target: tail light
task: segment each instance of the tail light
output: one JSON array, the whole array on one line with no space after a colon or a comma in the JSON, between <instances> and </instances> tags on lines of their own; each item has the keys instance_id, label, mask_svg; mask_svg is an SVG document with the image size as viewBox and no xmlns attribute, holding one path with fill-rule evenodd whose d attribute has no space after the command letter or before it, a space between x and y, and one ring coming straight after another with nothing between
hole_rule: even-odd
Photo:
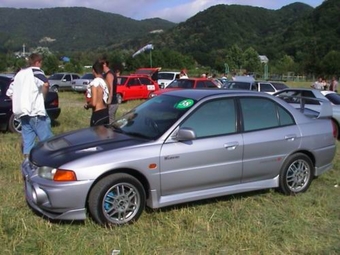
<instances>
[{"instance_id":1,"label":"tail light","mask_svg":"<svg viewBox=\"0 0 340 255\"><path fill-rule=\"evenodd\" d=\"M54 99L50 104L52 106L58 107L59 106L59 102L58 98Z\"/></svg>"},{"instance_id":2,"label":"tail light","mask_svg":"<svg viewBox=\"0 0 340 255\"><path fill-rule=\"evenodd\" d=\"M338 132L339 132L338 126L337 125L333 119L332 121L333 135L334 138L337 139L339 134Z\"/></svg>"}]
</instances>

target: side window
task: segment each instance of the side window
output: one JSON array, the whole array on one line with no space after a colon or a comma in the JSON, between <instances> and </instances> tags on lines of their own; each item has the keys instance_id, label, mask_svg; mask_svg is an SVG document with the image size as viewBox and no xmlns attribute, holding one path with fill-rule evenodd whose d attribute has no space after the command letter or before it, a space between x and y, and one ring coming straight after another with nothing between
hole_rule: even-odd
<instances>
[{"instance_id":1,"label":"side window","mask_svg":"<svg viewBox=\"0 0 340 255\"><path fill-rule=\"evenodd\" d=\"M205 81L205 87L210 88L217 88L217 86L214 82L210 81Z\"/></svg>"},{"instance_id":2,"label":"side window","mask_svg":"<svg viewBox=\"0 0 340 255\"><path fill-rule=\"evenodd\" d=\"M196 88L204 88L205 86L205 85L203 81L198 81L196 85Z\"/></svg>"},{"instance_id":3,"label":"side window","mask_svg":"<svg viewBox=\"0 0 340 255\"><path fill-rule=\"evenodd\" d=\"M139 78L140 81L142 85L148 85L153 84L152 81L147 78Z\"/></svg>"},{"instance_id":4,"label":"side window","mask_svg":"<svg viewBox=\"0 0 340 255\"><path fill-rule=\"evenodd\" d=\"M311 91L303 91L302 94L303 98L304 97L316 98L313 92ZM306 104L319 105L320 103L318 101L312 100L306 100L305 103Z\"/></svg>"},{"instance_id":5,"label":"side window","mask_svg":"<svg viewBox=\"0 0 340 255\"><path fill-rule=\"evenodd\" d=\"M269 99L263 98L250 98L241 98L240 101L243 118L244 131L252 131L271 128L275 128L281 126L287 125L294 124L294 121L291 115L284 109L279 105L273 101Z\"/></svg>"},{"instance_id":6,"label":"side window","mask_svg":"<svg viewBox=\"0 0 340 255\"><path fill-rule=\"evenodd\" d=\"M71 76L69 75L65 75L63 79L65 79L67 81L71 81Z\"/></svg>"},{"instance_id":7,"label":"side window","mask_svg":"<svg viewBox=\"0 0 340 255\"><path fill-rule=\"evenodd\" d=\"M263 92L275 92L275 90L271 84L263 83L261 83L260 86L260 91Z\"/></svg>"},{"instance_id":8,"label":"side window","mask_svg":"<svg viewBox=\"0 0 340 255\"><path fill-rule=\"evenodd\" d=\"M140 85L138 79L136 78L132 78L128 81L128 85L131 86L135 86Z\"/></svg>"},{"instance_id":9,"label":"side window","mask_svg":"<svg viewBox=\"0 0 340 255\"><path fill-rule=\"evenodd\" d=\"M211 136L217 136L230 134L236 132L236 117L234 99L224 98L226 99L220 99L207 102L201 106L188 118L181 124L181 127L192 128L195 132L197 138L203 138Z\"/></svg>"}]
</instances>

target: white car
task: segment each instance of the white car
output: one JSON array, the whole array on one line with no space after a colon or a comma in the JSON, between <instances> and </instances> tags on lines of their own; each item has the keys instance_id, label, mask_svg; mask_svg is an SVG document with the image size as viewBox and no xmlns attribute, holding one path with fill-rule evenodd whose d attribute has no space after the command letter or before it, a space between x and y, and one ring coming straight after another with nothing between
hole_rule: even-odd
<instances>
[{"instance_id":1,"label":"white car","mask_svg":"<svg viewBox=\"0 0 340 255\"><path fill-rule=\"evenodd\" d=\"M274 93L274 96L278 96L287 102L291 104L296 108L300 108L300 101L295 98L298 97L312 98L325 99L330 101L333 109L332 120L334 125L336 129L336 136L338 140L340 140L340 136L339 132L340 128L340 95L333 91L324 91L316 89L300 88L287 88L289 89L284 89L278 92ZM319 102L311 100L309 101L307 100L304 107L313 111L320 112L321 107Z\"/></svg>"},{"instance_id":2,"label":"white car","mask_svg":"<svg viewBox=\"0 0 340 255\"><path fill-rule=\"evenodd\" d=\"M174 80L179 78L179 76L180 72L174 71L163 71L158 73L158 83L161 88L165 88Z\"/></svg>"}]
</instances>

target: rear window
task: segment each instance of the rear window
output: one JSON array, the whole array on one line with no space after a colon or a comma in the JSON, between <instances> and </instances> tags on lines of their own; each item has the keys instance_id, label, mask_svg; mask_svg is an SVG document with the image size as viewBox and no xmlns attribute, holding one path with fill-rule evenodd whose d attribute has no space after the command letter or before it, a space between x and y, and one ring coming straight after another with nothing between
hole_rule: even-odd
<instances>
[{"instance_id":1,"label":"rear window","mask_svg":"<svg viewBox=\"0 0 340 255\"><path fill-rule=\"evenodd\" d=\"M158 75L158 79L168 80L172 80L176 77L173 76L176 74L172 73L163 73L159 72Z\"/></svg>"},{"instance_id":2,"label":"rear window","mask_svg":"<svg viewBox=\"0 0 340 255\"><path fill-rule=\"evenodd\" d=\"M246 90L250 90L251 86L251 83L247 82L230 82L227 84L227 88L230 89L237 89Z\"/></svg>"},{"instance_id":3,"label":"rear window","mask_svg":"<svg viewBox=\"0 0 340 255\"><path fill-rule=\"evenodd\" d=\"M334 104L336 105L340 105L340 95L336 93L330 93L324 96L326 97L326 98Z\"/></svg>"}]
</instances>

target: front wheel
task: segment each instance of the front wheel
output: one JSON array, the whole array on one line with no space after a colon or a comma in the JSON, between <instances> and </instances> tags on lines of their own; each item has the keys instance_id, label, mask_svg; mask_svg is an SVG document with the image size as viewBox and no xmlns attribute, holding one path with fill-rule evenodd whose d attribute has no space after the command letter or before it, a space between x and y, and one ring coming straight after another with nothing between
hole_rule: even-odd
<instances>
[{"instance_id":1,"label":"front wheel","mask_svg":"<svg viewBox=\"0 0 340 255\"><path fill-rule=\"evenodd\" d=\"M9 120L8 127L9 131L13 133L21 133L22 126L21 123L20 119L17 117L12 113L12 115L11 115Z\"/></svg>"},{"instance_id":2,"label":"front wheel","mask_svg":"<svg viewBox=\"0 0 340 255\"><path fill-rule=\"evenodd\" d=\"M284 194L288 195L292 195L304 192L308 189L312 181L313 175L313 171L314 167L312 162L310 158L304 154L300 153L292 155L287 159L282 168L280 173L279 182L279 190Z\"/></svg>"},{"instance_id":3,"label":"front wheel","mask_svg":"<svg viewBox=\"0 0 340 255\"><path fill-rule=\"evenodd\" d=\"M145 207L145 203L146 197L144 189L141 183L135 178L127 174L120 173L118 174L113 174L99 181L92 189L89 196L88 206L90 214L94 221L101 225L107 226L112 225L120 225L132 223L139 218Z\"/></svg>"},{"instance_id":4,"label":"front wheel","mask_svg":"<svg viewBox=\"0 0 340 255\"><path fill-rule=\"evenodd\" d=\"M50 90L54 92L59 92L58 86L54 85L52 86L51 86Z\"/></svg>"}]
</instances>

